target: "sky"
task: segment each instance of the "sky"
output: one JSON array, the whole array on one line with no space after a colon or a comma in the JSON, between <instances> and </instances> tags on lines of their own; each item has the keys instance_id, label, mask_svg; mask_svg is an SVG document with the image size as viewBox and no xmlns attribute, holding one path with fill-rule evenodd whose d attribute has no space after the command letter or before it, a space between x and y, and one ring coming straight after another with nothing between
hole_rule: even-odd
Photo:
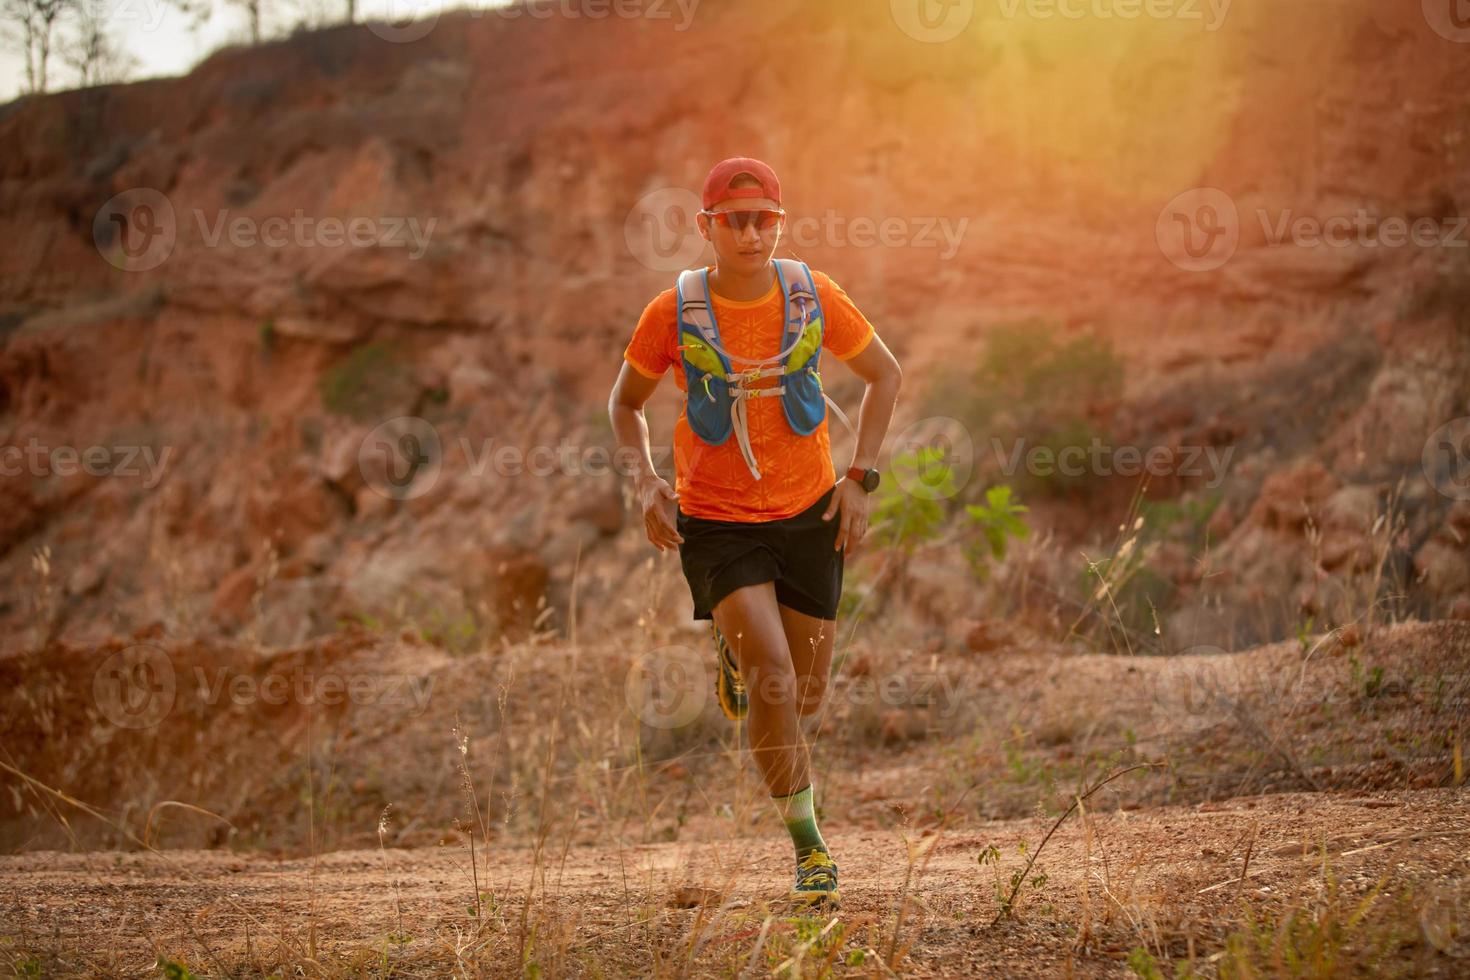
<instances>
[{"instance_id":1,"label":"sky","mask_svg":"<svg viewBox=\"0 0 1470 980\"><path fill-rule=\"evenodd\" d=\"M112 28L116 42L140 61L128 80L184 74L219 47L248 37L248 22L243 9L220 0L211 0L210 17L195 31L191 19L163 0L86 0L99 8ZM507 0L358 0L358 19L405 18L451 8L484 8L501 4ZM345 0L263 0L267 12L266 33L286 34L306 14L341 16L346 8ZM24 56L20 41L8 23L0 36L0 103L14 99L24 87ZM53 92L76 87L76 74L59 56L53 40L48 89Z\"/></svg>"}]
</instances>

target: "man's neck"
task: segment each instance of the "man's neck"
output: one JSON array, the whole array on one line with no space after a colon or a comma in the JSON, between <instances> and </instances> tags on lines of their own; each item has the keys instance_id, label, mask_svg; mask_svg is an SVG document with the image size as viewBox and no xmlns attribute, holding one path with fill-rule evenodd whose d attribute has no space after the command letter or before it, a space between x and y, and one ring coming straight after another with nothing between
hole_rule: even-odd
<instances>
[{"instance_id":1,"label":"man's neck","mask_svg":"<svg viewBox=\"0 0 1470 980\"><path fill-rule=\"evenodd\" d=\"M724 298L740 302L758 299L767 294L775 283L775 272L773 264L767 263L758 273L748 276L735 274L718 266L710 273L709 279L711 290Z\"/></svg>"}]
</instances>

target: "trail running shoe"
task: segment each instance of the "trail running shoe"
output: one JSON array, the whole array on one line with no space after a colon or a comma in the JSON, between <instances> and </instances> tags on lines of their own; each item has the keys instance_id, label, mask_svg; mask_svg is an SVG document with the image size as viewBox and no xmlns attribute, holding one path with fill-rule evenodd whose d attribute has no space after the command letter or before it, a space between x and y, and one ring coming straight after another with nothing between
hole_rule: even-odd
<instances>
[{"instance_id":1,"label":"trail running shoe","mask_svg":"<svg viewBox=\"0 0 1470 980\"><path fill-rule=\"evenodd\" d=\"M838 866L827 851L816 848L798 863L796 874L796 883L789 896L794 900L811 905L827 903L835 906L839 900L838 883Z\"/></svg>"},{"instance_id":2,"label":"trail running shoe","mask_svg":"<svg viewBox=\"0 0 1470 980\"><path fill-rule=\"evenodd\" d=\"M710 626L717 650L717 695L720 706L726 717L732 720L739 720L746 717L748 710L748 697L739 669L732 650L712 620Z\"/></svg>"}]
</instances>

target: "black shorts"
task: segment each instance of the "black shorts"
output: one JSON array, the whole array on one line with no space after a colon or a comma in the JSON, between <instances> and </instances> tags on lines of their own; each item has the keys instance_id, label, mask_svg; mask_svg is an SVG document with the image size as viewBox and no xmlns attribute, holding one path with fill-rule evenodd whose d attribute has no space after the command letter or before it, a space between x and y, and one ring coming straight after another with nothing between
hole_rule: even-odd
<instances>
[{"instance_id":1,"label":"black shorts","mask_svg":"<svg viewBox=\"0 0 1470 980\"><path fill-rule=\"evenodd\" d=\"M835 491L835 486L802 512L784 519L760 522L711 520L678 512L675 526L684 540L679 547L682 566L693 597L695 620L713 619L712 610L727 594L741 587L764 582L774 582L777 602L804 614L835 621L842 588L845 547L837 551L833 547L840 529L841 512L825 522L822 517Z\"/></svg>"}]
</instances>

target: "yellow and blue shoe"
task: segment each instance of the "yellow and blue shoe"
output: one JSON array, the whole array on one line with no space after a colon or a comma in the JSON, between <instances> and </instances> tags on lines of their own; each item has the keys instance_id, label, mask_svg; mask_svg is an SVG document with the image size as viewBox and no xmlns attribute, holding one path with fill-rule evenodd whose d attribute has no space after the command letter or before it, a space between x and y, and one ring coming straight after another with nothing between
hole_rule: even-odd
<instances>
[{"instance_id":1,"label":"yellow and blue shoe","mask_svg":"<svg viewBox=\"0 0 1470 980\"><path fill-rule=\"evenodd\" d=\"M710 628L715 642L717 653L717 697L721 708L726 717L732 720L740 720L746 718L748 711L748 699L746 690L733 651L711 619Z\"/></svg>"},{"instance_id":2,"label":"yellow and blue shoe","mask_svg":"<svg viewBox=\"0 0 1470 980\"><path fill-rule=\"evenodd\" d=\"M807 854L797 865L795 885L790 894L791 899L808 906L823 905L836 908L840 900L838 885L838 866L826 850L816 849Z\"/></svg>"}]
</instances>

